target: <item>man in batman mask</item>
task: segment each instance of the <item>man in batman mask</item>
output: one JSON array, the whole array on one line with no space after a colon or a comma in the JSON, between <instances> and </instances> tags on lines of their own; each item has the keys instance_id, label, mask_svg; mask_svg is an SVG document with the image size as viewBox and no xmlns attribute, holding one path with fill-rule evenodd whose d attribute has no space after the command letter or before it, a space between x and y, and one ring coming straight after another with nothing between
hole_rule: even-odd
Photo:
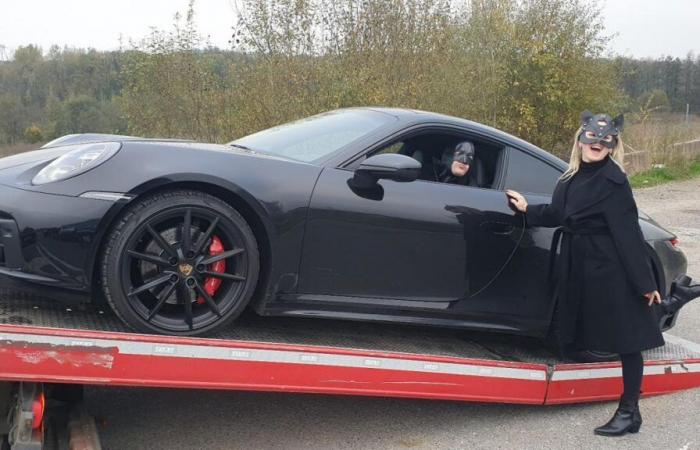
<instances>
[{"instance_id":1,"label":"man in batman mask","mask_svg":"<svg viewBox=\"0 0 700 450\"><path fill-rule=\"evenodd\" d=\"M468 186L477 186L476 180L470 176L470 169L474 163L475 151L473 143L469 141L464 141L457 144L454 151L452 161L450 167L443 172L439 178L441 182L453 184L458 184Z\"/></svg>"}]
</instances>

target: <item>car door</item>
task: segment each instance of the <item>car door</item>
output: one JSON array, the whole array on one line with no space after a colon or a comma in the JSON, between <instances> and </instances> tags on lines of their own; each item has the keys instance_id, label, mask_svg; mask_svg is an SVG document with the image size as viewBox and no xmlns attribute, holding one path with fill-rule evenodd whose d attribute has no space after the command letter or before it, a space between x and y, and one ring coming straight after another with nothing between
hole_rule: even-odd
<instances>
[{"instance_id":1,"label":"car door","mask_svg":"<svg viewBox=\"0 0 700 450\"><path fill-rule=\"evenodd\" d=\"M498 277L488 287L472 297L465 307L473 314L501 317L505 322L511 322L521 329L547 330L553 309L553 304L549 279L550 247L554 228L525 227L524 216L520 216L521 224L518 228L521 235L518 246L507 265L502 268ZM515 190L525 195L530 204L550 203L553 190L562 173L562 169L522 149L506 147L502 188Z\"/></svg>"},{"instance_id":2,"label":"car door","mask_svg":"<svg viewBox=\"0 0 700 450\"><path fill-rule=\"evenodd\" d=\"M300 271L299 293L377 299L390 299L419 302L423 308L427 302L449 302L466 298L491 282L518 244L516 237L521 234L514 213L508 208L504 193L499 191L420 180L404 183L381 179L374 190L359 192L350 186L354 171L335 168L325 168L318 181L311 198Z\"/></svg>"}]
</instances>

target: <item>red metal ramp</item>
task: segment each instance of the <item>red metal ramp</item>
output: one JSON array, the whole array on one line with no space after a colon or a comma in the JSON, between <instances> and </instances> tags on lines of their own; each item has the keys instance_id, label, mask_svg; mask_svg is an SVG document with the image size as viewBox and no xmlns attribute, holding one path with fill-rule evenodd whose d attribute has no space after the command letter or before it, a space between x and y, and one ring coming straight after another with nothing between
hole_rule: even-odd
<instances>
[{"instance_id":1,"label":"red metal ramp","mask_svg":"<svg viewBox=\"0 0 700 450\"><path fill-rule=\"evenodd\" d=\"M4 326L0 328L0 379L51 382L137 386L151 386L324 393L445 399L489 402L542 403L547 386L547 365L418 355L267 343L146 336L134 334Z\"/></svg>"},{"instance_id":2,"label":"red metal ramp","mask_svg":"<svg viewBox=\"0 0 700 450\"><path fill-rule=\"evenodd\" d=\"M700 345L666 333L665 335L666 345L660 348L644 352L645 363L642 390L644 396L670 393L700 386ZM619 363L599 363L595 364L554 364L547 392L545 404L558 404L618 399L622 391L622 371Z\"/></svg>"},{"instance_id":3,"label":"red metal ramp","mask_svg":"<svg viewBox=\"0 0 700 450\"><path fill-rule=\"evenodd\" d=\"M72 311L52 302L20 294L0 291L0 380L79 383L87 384L298 392L461 400L466 401L538 404L571 403L616 398L621 390L619 364L561 364L535 341L521 338L475 334L452 330L305 319L244 318L227 331L212 339L170 337L130 333L110 314L97 311ZM700 351L695 344L673 338L665 347L648 353L644 389L647 394L663 393L700 386Z\"/></svg>"}]
</instances>

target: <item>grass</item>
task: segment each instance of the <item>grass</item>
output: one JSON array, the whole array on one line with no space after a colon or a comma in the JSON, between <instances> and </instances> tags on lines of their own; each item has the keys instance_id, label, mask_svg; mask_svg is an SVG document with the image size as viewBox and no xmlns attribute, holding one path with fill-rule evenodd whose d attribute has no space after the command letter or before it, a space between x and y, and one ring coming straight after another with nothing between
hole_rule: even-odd
<instances>
[{"instance_id":1,"label":"grass","mask_svg":"<svg viewBox=\"0 0 700 450\"><path fill-rule=\"evenodd\" d=\"M641 150L649 152L653 163L660 167L636 174L630 177L630 184L635 188L653 186L673 181L689 179L700 175L700 159L690 160L684 160L676 154L675 143L685 142L700 138L700 117L692 114L687 121L684 115L678 114L660 113L648 116L643 121L631 114L629 126L626 126L624 133L625 145L627 151Z\"/></svg>"},{"instance_id":2,"label":"grass","mask_svg":"<svg viewBox=\"0 0 700 450\"><path fill-rule=\"evenodd\" d=\"M665 167L656 168L633 175L629 180L632 188L649 187L673 181L677 181L689 179L700 176L700 160L696 160L689 162L674 162L663 166Z\"/></svg>"},{"instance_id":3,"label":"grass","mask_svg":"<svg viewBox=\"0 0 700 450\"><path fill-rule=\"evenodd\" d=\"M43 144L43 143L30 144L26 143L17 143L17 144L2 146L0 144L0 158L20 153L27 151L39 149Z\"/></svg>"}]
</instances>

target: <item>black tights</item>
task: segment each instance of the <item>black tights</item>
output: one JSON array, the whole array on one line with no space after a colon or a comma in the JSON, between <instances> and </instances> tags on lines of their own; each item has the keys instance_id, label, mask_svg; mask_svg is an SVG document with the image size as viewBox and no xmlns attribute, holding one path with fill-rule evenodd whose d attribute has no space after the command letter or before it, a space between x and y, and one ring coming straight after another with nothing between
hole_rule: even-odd
<instances>
[{"instance_id":1,"label":"black tights","mask_svg":"<svg viewBox=\"0 0 700 450\"><path fill-rule=\"evenodd\" d=\"M624 391L621 399L624 404L636 404L639 399L643 373L643 358L641 352L635 352L637 353L620 354L623 375Z\"/></svg>"}]
</instances>

